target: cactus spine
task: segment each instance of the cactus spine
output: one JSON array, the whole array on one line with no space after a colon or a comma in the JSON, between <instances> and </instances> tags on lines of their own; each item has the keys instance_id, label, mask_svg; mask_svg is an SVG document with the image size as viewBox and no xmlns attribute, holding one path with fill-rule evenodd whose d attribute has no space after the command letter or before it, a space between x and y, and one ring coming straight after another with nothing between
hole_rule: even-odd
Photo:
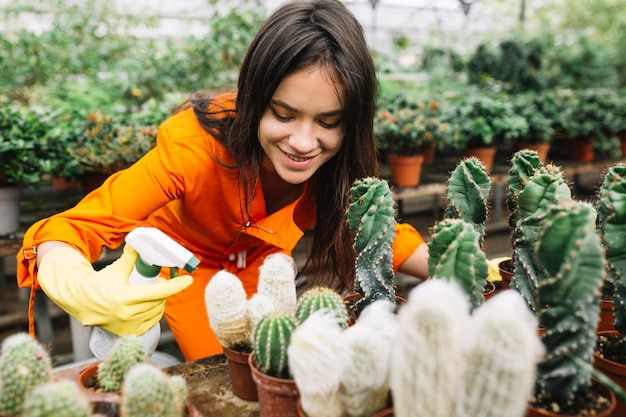
<instances>
[{"instance_id":1,"label":"cactus spine","mask_svg":"<svg viewBox=\"0 0 626 417\"><path fill-rule=\"evenodd\" d=\"M0 413L9 416L13 416L22 414L25 400L36 386L49 382L52 378L52 366L48 352L39 342L26 333L17 333L6 338L2 344L0 359Z\"/></svg>"},{"instance_id":2,"label":"cactus spine","mask_svg":"<svg viewBox=\"0 0 626 417\"><path fill-rule=\"evenodd\" d=\"M52 381L38 386L30 393L25 402L23 416L26 417L89 417L92 413L92 409L86 396L84 396L78 387L74 382L67 380L60 380L58 381Z\"/></svg>"},{"instance_id":3,"label":"cactus spine","mask_svg":"<svg viewBox=\"0 0 626 417\"><path fill-rule=\"evenodd\" d=\"M370 177L355 181L350 190L350 203L346 213L347 223L355 236L354 243L354 249L357 255L356 266L355 291L361 294L362 298L356 302L357 315L368 305L378 299L385 299L395 304L394 272L392 267L393 257L392 246L395 236L395 203L387 182L377 178Z\"/></svg>"},{"instance_id":4,"label":"cactus spine","mask_svg":"<svg viewBox=\"0 0 626 417\"><path fill-rule=\"evenodd\" d=\"M236 350L245 350L250 344L247 320L246 316L247 312L247 303L246 294L242 284L238 277L224 270L216 273L209 282L205 288L204 297L210 326L220 344L224 347Z\"/></svg>"},{"instance_id":5,"label":"cactus spine","mask_svg":"<svg viewBox=\"0 0 626 417\"><path fill-rule=\"evenodd\" d=\"M125 376L132 367L146 360L145 352L141 338L135 335L130 335L119 338L114 345L109 354L98 366L98 380L100 384L105 391L117 391L121 389Z\"/></svg>"},{"instance_id":6,"label":"cactus spine","mask_svg":"<svg viewBox=\"0 0 626 417\"><path fill-rule=\"evenodd\" d=\"M327 287L315 286L302 293L297 303L295 313L297 319L299 323L303 323L313 312L321 310L328 311L332 316L336 318L339 324L342 328L346 328L348 320L348 312L341 296L334 290Z\"/></svg>"},{"instance_id":7,"label":"cactus spine","mask_svg":"<svg viewBox=\"0 0 626 417\"><path fill-rule=\"evenodd\" d=\"M295 280L297 273L297 267L293 258L283 253L275 253L267 256L259 269L259 280L257 286L257 293L268 297L272 299L277 310L284 310L293 313L295 310L297 298Z\"/></svg>"},{"instance_id":8,"label":"cactus spine","mask_svg":"<svg viewBox=\"0 0 626 417\"><path fill-rule=\"evenodd\" d=\"M481 237L472 224L460 219L448 219L440 220L434 227L431 239L428 244L429 250L428 268L430 277L457 281L465 292L473 308L477 307L484 302L483 291L488 273L488 265L485 254L480 246Z\"/></svg>"},{"instance_id":9,"label":"cactus spine","mask_svg":"<svg viewBox=\"0 0 626 417\"><path fill-rule=\"evenodd\" d=\"M153 365L143 363L135 366L130 370L124 382L120 405L120 417L175 417L182 416L185 404L186 390L181 390L180 382L173 382L171 378Z\"/></svg>"},{"instance_id":10,"label":"cactus spine","mask_svg":"<svg viewBox=\"0 0 626 417\"><path fill-rule=\"evenodd\" d=\"M261 318L256 327L254 335L254 356L256 360L260 371L271 376L282 378L291 378L291 372L289 366L287 349L289 345L292 333L297 326L297 322L294 315L283 310L276 310Z\"/></svg>"},{"instance_id":11,"label":"cactus spine","mask_svg":"<svg viewBox=\"0 0 626 417\"><path fill-rule=\"evenodd\" d=\"M537 383L536 392L547 396L563 406L571 404L576 396L590 388L591 384L591 375L589 370L593 367L593 355L596 338L596 329L599 318L599 306L600 288L605 272L605 256L598 236L595 232L596 217L594 209L588 202L564 201L551 207L547 212L545 226L538 236L537 258L546 270L546 278L539 282L539 304L545 307L539 311L539 325L546 330L542 340L548 353L538 365ZM567 357L570 353L588 363L589 369L579 367Z\"/></svg>"}]
</instances>

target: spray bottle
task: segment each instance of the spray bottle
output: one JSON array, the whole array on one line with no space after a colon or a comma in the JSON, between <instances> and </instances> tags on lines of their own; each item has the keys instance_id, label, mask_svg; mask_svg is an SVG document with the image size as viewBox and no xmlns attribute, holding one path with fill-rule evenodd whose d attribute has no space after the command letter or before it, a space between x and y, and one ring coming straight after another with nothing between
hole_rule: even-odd
<instances>
[{"instance_id":1,"label":"spray bottle","mask_svg":"<svg viewBox=\"0 0 626 417\"><path fill-rule=\"evenodd\" d=\"M138 227L130 232L126 237L125 242L137 251L139 255L128 281L128 285L149 285L157 282L162 267L170 267L170 278L177 277L178 267L190 273L198 267L199 261L192 253L155 227ZM112 348L118 336L99 327L93 327L88 346L97 359L102 360ZM161 333L160 322L156 324L141 336L146 355L151 355L156 349Z\"/></svg>"}]
</instances>

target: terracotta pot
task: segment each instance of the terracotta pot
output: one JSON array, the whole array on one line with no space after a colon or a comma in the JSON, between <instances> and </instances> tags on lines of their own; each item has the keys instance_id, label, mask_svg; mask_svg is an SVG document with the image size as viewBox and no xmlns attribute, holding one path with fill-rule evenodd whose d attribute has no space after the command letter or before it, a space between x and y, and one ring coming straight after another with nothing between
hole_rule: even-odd
<instances>
[{"instance_id":1,"label":"terracotta pot","mask_svg":"<svg viewBox=\"0 0 626 417\"><path fill-rule=\"evenodd\" d=\"M81 182L77 179L70 179L62 177L55 176L51 178L51 182L54 190L59 191L73 190L77 190L81 188Z\"/></svg>"},{"instance_id":2,"label":"terracotta pot","mask_svg":"<svg viewBox=\"0 0 626 417\"><path fill-rule=\"evenodd\" d=\"M592 143L594 141L583 139L572 139L568 141L568 145L570 160L575 162L588 163L593 161L595 157L595 152Z\"/></svg>"},{"instance_id":3,"label":"terracotta pot","mask_svg":"<svg viewBox=\"0 0 626 417\"><path fill-rule=\"evenodd\" d=\"M107 392L94 388L97 378L98 366L102 361L98 361L88 365L78 374L78 384L80 388L86 395L89 401L94 406L94 413L113 417L119 415L120 397L120 392L118 391Z\"/></svg>"},{"instance_id":4,"label":"terracotta pot","mask_svg":"<svg viewBox=\"0 0 626 417\"><path fill-rule=\"evenodd\" d=\"M473 156L479 159L484 165L488 174L491 173L496 152L497 148L494 146L485 146L479 147L467 148L463 150L463 157L469 157Z\"/></svg>"},{"instance_id":5,"label":"terracotta pot","mask_svg":"<svg viewBox=\"0 0 626 417\"><path fill-rule=\"evenodd\" d=\"M622 134L620 137L620 138L622 157L625 157L626 155L626 134Z\"/></svg>"},{"instance_id":6,"label":"terracotta pot","mask_svg":"<svg viewBox=\"0 0 626 417\"><path fill-rule=\"evenodd\" d=\"M608 300L600 299L600 318L598 323L597 332L601 332L606 331L615 330L614 325L615 318L613 310L613 300Z\"/></svg>"},{"instance_id":7,"label":"terracotta pot","mask_svg":"<svg viewBox=\"0 0 626 417\"><path fill-rule=\"evenodd\" d=\"M485 287L483 291L483 295L487 301L489 299L495 294L496 287L494 283L490 281L487 280L486 283Z\"/></svg>"},{"instance_id":8,"label":"terracotta pot","mask_svg":"<svg viewBox=\"0 0 626 417\"><path fill-rule=\"evenodd\" d=\"M356 315L356 309L354 306L354 302L362 298L362 295L359 293L353 293L343 297L343 301L345 305L348 312L348 326L353 325L358 317ZM406 299L397 295L395 296L396 303L396 309L401 305L407 303Z\"/></svg>"},{"instance_id":9,"label":"terracotta pot","mask_svg":"<svg viewBox=\"0 0 626 417\"><path fill-rule=\"evenodd\" d=\"M498 264L499 272L502 279L501 284L501 289L507 289L510 287L510 283L513 276L513 259L508 259L502 261Z\"/></svg>"},{"instance_id":10,"label":"terracotta pot","mask_svg":"<svg viewBox=\"0 0 626 417\"><path fill-rule=\"evenodd\" d=\"M613 415L613 413L616 409L616 405L617 403L616 398L612 391L598 381L592 378L592 383L597 387L602 394L608 398L610 402L610 406L606 409L594 415L594 417L608 417ZM554 413L543 409L539 409L529 405L527 409L527 413L525 417L577 417L577 416L561 414ZM618 417L623 415L616 413L615 416Z\"/></svg>"},{"instance_id":11,"label":"terracotta pot","mask_svg":"<svg viewBox=\"0 0 626 417\"><path fill-rule=\"evenodd\" d=\"M299 392L295 383L295 380L291 379L276 378L260 372L254 359L254 355L252 353L249 357L249 365L252 372L253 379L257 386L260 417L298 417L297 404L299 397Z\"/></svg>"},{"instance_id":12,"label":"terracotta pot","mask_svg":"<svg viewBox=\"0 0 626 417\"><path fill-rule=\"evenodd\" d=\"M389 408L384 409L373 415L375 416L372 417L393 417L394 415L394 409L393 407L389 407Z\"/></svg>"},{"instance_id":13,"label":"terracotta pot","mask_svg":"<svg viewBox=\"0 0 626 417\"><path fill-rule=\"evenodd\" d=\"M596 353L594 353L594 367L608 377L622 388L626 390L626 365L616 362L608 360L600 356ZM614 416L626 416L626 405L620 401L618 401ZM607 336L620 334L615 330L598 331L598 335L605 335Z\"/></svg>"},{"instance_id":14,"label":"terracotta pot","mask_svg":"<svg viewBox=\"0 0 626 417\"><path fill-rule=\"evenodd\" d=\"M549 152L551 147L551 142L520 142L518 147L520 150L525 149L532 150L536 151L538 155L541 162L545 163Z\"/></svg>"},{"instance_id":15,"label":"terracotta pot","mask_svg":"<svg viewBox=\"0 0 626 417\"><path fill-rule=\"evenodd\" d=\"M424 157L423 165L432 165L434 162L437 151L437 146L435 145L426 145L428 146L423 146L420 151L420 152Z\"/></svg>"},{"instance_id":16,"label":"terracotta pot","mask_svg":"<svg viewBox=\"0 0 626 417\"><path fill-rule=\"evenodd\" d=\"M224 347L223 350L227 360L233 393L238 397L244 400L251 401L258 401L257 387L253 379L249 364L249 359L250 353L246 353L240 352Z\"/></svg>"},{"instance_id":17,"label":"terracotta pot","mask_svg":"<svg viewBox=\"0 0 626 417\"><path fill-rule=\"evenodd\" d=\"M387 158L391 172L391 179L393 184L400 187L416 187L420 182L424 156L422 155L402 156L389 154Z\"/></svg>"}]
</instances>

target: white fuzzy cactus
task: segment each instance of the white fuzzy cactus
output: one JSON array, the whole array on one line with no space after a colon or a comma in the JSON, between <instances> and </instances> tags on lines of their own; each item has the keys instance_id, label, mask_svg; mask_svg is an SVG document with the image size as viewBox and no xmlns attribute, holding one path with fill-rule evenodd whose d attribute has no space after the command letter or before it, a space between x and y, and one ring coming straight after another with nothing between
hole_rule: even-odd
<instances>
[{"instance_id":1,"label":"white fuzzy cactus","mask_svg":"<svg viewBox=\"0 0 626 417\"><path fill-rule=\"evenodd\" d=\"M348 360L344 340L341 336L342 329L336 318L322 311L315 311L293 331L288 350L289 365L300 394L301 406L307 417L340 417L344 415L339 394L340 384L345 365Z\"/></svg>"},{"instance_id":2,"label":"white fuzzy cactus","mask_svg":"<svg viewBox=\"0 0 626 417\"><path fill-rule=\"evenodd\" d=\"M246 313L247 315L247 299L245 291L241 282L238 277L224 270L216 273L206 286L205 291L205 303L210 325L217 339L223 347L234 349L240 349L243 347L251 345L249 334Z\"/></svg>"},{"instance_id":3,"label":"white fuzzy cactus","mask_svg":"<svg viewBox=\"0 0 626 417\"><path fill-rule=\"evenodd\" d=\"M458 397L463 400L459 403L458 416L505 417L521 417L525 415L528 401L533 391L536 373L536 365L544 350L537 333L538 320L531 312L521 295L516 291L505 291L498 294L474 311L470 323L470 333L472 337L468 341L469 347L466 358L465 389L464 395Z\"/></svg>"},{"instance_id":4,"label":"white fuzzy cactus","mask_svg":"<svg viewBox=\"0 0 626 417\"><path fill-rule=\"evenodd\" d=\"M393 314L394 304L386 300L377 300L366 307L355 324L344 331L342 336L349 351L349 361L345 367L342 377L340 396L347 417L369 417L388 406L387 402L389 391L389 378L392 343L396 335L397 327L397 321Z\"/></svg>"},{"instance_id":5,"label":"white fuzzy cactus","mask_svg":"<svg viewBox=\"0 0 626 417\"><path fill-rule=\"evenodd\" d=\"M441 417L449 417L454 415L455 399L462 390L460 377L463 371L465 359L462 353L467 337L466 331L469 319L469 303L463 290L454 282L441 279L430 279L419 285L410 292L408 302L399 311L399 323L398 336L392 348L391 385L395 416L400 417L418 416Z\"/></svg>"},{"instance_id":6,"label":"white fuzzy cactus","mask_svg":"<svg viewBox=\"0 0 626 417\"><path fill-rule=\"evenodd\" d=\"M268 296L256 293L247 302L247 310L246 314L247 326L250 340L254 340L254 332L257 324L263 316L275 310L274 302Z\"/></svg>"},{"instance_id":7,"label":"white fuzzy cactus","mask_svg":"<svg viewBox=\"0 0 626 417\"><path fill-rule=\"evenodd\" d=\"M282 253L275 253L267 256L263 263L259 269L259 278L257 288L257 293L268 297L273 300L277 310L284 310L294 314L296 305L296 287L295 280L297 272L297 267L295 261L292 257Z\"/></svg>"}]
</instances>

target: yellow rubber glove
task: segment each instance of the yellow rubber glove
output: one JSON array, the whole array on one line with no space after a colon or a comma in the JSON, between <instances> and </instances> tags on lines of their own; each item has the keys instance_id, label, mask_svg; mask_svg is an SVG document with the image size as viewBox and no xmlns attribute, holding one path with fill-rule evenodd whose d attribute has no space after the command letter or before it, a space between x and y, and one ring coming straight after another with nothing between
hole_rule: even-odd
<instances>
[{"instance_id":1,"label":"yellow rubber glove","mask_svg":"<svg viewBox=\"0 0 626 417\"><path fill-rule=\"evenodd\" d=\"M495 258L488 260L488 269L489 273L487 279L488 280L494 282L502 280L499 270L499 263L505 260L511 259L509 257L498 257L500 258Z\"/></svg>"},{"instance_id":2,"label":"yellow rubber glove","mask_svg":"<svg viewBox=\"0 0 626 417\"><path fill-rule=\"evenodd\" d=\"M134 334L139 335L143 334L160 320L164 312L166 298L187 288L194 281L190 275L184 275L168 280L159 277L157 283L150 285L128 285L128 278L138 256L137 252L126 244L121 258L99 271L95 271L89 261L73 248L65 247L55 248L45 255L39 266L38 280L44 292L61 308L84 325L98 326L119 336Z\"/></svg>"}]
</instances>

